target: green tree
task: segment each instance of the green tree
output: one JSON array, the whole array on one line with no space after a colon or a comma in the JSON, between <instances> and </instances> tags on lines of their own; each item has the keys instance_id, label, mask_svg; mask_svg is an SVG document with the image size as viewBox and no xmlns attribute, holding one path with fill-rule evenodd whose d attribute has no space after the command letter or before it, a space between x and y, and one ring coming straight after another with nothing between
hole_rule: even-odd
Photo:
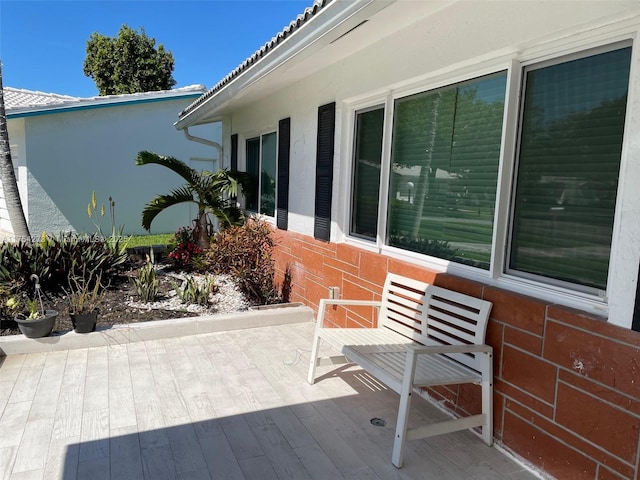
<instances>
[{"instance_id":1,"label":"green tree","mask_svg":"<svg viewBox=\"0 0 640 480\"><path fill-rule=\"evenodd\" d=\"M243 213L237 206L235 198L238 192L238 184L245 191L247 179L241 173L222 170L215 172L198 172L179 160L173 157L159 155L153 152L141 151L136 158L135 165L157 164L168 168L182 177L187 183L165 195L159 195L147 204L142 213L142 227L148 230L156 216L170 206L183 203L195 203L198 207L198 217L194 219L195 225L193 233L194 239L201 248L206 249L210 246L210 239L207 215L210 213L219 219L222 226L241 225L244 221Z\"/></svg>"},{"instance_id":2,"label":"green tree","mask_svg":"<svg viewBox=\"0 0 640 480\"><path fill-rule=\"evenodd\" d=\"M16 179L11 155L3 91L2 72L2 66L0 62L0 179L9 216L13 231L15 237L30 243L30 235L20 197Z\"/></svg>"},{"instance_id":3,"label":"green tree","mask_svg":"<svg viewBox=\"0 0 640 480\"><path fill-rule=\"evenodd\" d=\"M174 67L174 59L171 52L165 50L162 44L155 46L155 39L147 36L143 27L139 32L132 29L125 24L120 29L116 37L110 37L94 32L87 41L86 54L83 69L85 75L93 79L98 89L100 95L122 94L163 90L167 90L176 84L172 74Z\"/></svg>"}]
</instances>

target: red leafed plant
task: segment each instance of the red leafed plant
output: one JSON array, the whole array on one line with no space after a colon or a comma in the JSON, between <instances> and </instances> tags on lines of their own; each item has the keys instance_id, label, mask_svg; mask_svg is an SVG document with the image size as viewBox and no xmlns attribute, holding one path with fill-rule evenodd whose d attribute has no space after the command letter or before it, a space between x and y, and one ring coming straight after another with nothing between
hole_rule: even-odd
<instances>
[{"instance_id":1,"label":"red leafed plant","mask_svg":"<svg viewBox=\"0 0 640 480\"><path fill-rule=\"evenodd\" d=\"M203 251L193 239L193 229L190 227L185 227L179 229L176 233L173 241L170 245L171 252L167 255L175 267L183 269L193 268L194 262Z\"/></svg>"}]
</instances>

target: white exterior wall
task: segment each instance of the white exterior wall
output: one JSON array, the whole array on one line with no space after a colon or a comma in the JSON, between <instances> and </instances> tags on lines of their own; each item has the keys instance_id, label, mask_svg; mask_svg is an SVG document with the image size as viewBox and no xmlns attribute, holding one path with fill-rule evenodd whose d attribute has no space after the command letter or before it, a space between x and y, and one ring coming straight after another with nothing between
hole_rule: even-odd
<instances>
[{"instance_id":1,"label":"white exterior wall","mask_svg":"<svg viewBox=\"0 0 640 480\"><path fill-rule=\"evenodd\" d=\"M124 225L124 234L144 233L141 223L141 213L146 203L159 194L165 194L184 183L179 176L165 168L155 165L135 166L134 161L138 151L147 150L175 157L193 165L197 170L218 168L212 162L190 161L190 157L218 159L214 148L187 140L173 125L178 112L192 102L193 98L183 98L44 114L8 121L9 125L22 120L25 124L24 137L26 156L19 160L28 166L27 192L28 223L32 236L38 237L43 230L52 233L71 230L89 233L96 232L96 227L86 213L92 191L96 192L99 205L105 204L107 212L101 224L105 234L111 233L108 204L109 195L115 200L116 226ZM174 232L178 227L189 225L195 215L187 205L171 207L157 217L152 224L152 233ZM219 140L219 125L195 128L190 133L214 140Z\"/></svg>"},{"instance_id":2,"label":"white exterior wall","mask_svg":"<svg viewBox=\"0 0 640 480\"><path fill-rule=\"evenodd\" d=\"M25 124L24 119L17 119L7 123L8 132L13 164L22 204L25 211L25 215L28 219L27 190L27 181L26 168L24 163L25 151L26 147L25 140ZM11 238L13 235L13 231L6 205L2 184L0 182L0 240L5 237Z\"/></svg>"},{"instance_id":3,"label":"white exterior wall","mask_svg":"<svg viewBox=\"0 0 640 480\"><path fill-rule=\"evenodd\" d=\"M368 47L299 82L231 114L224 120L223 135L226 152L230 150L229 135L239 133L239 168L243 169L245 140L257 134L276 130L278 119L291 117L291 153L289 207L289 230L313 236L317 107L333 101L337 101L332 218L332 241L347 241L369 249L372 245L346 237L350 196L350 173L353 118L355 109L387 102L387 115L390 111L392 98L438 87L500 70L507 70L517 78L523 65L582 51L623 40L636 39L640 25L640 10L636 1L584 2L458 2L427 18L420 19L421 2L407 2L408 8L417 21L400 31L382 38L369 38ZM439 262L429 262L408 253L409 258L430 267L453 272L464 276L607 316L615 323L630 326L640 257L640 194L636 184L640 174L640 71L640 49L634 44L625 138L607 299L602 299L515 279L505 280L500 271L489 273ZM506 229L508 211L497 211L497 232ZM504 164L514 162L511 141L505 143ZM360 35L357 30L326 48L327 56L351 35ZM515 121L507 127L507 139L515 137ZM503 195L507 195L510 187L508 182L500 185ZM514 96L510 104L518 103Z\"/></svg>"}]
</instances>

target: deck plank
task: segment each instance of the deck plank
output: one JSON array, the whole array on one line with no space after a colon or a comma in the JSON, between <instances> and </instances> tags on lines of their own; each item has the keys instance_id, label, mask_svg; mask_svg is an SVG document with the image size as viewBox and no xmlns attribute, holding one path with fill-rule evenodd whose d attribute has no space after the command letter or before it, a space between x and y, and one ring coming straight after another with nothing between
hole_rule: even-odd
<instances>
[{"instance_id":1,"label":"deck plank","mask_svg":"<svg viewBox=\"0 0 640 480\"><path fill-rule=\"evenodd\" d=\"M23 472L31 470L39 470L44 469L46 463L48 450L48 444L52 433L53 423L53 417L48 418L32 420L27 421L17 452L17 454L13 468L13 472Z\"/></svg>"},{"instance_id":2,"label":"deck plank","mask_svg":"<svg viewBox=\"0 0 640 480\"><path fill-rule=\"evenodd\" d=\"M220 332L163 340L7 357L0 367L0 478L147 480L192 480L315 479L417 480L437 478L444 480L532 480L537 477L495 448L486 447L476 436L466 432L408 442L403 469L395 469L390 460L399 397L354 366L318 368L320 377L314 386L305 382L314 324L294 324L229 332ZM446 415L421 398L415 398L409 424L420 425ZM374 417L385 418L386 427L373 427L369 421Z\"/></svg>"}]
</instances>

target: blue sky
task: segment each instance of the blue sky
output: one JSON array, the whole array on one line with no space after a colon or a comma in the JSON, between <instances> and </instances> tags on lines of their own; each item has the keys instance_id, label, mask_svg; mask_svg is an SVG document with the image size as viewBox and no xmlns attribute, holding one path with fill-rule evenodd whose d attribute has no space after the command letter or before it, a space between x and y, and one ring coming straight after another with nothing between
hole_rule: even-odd
<instances>
[{"instance_id":1,"label":"blue sky","mask_svg":"<svg viewBox=\"0 0 640 480\"><path fill-rule=\"evenodd\" d=\"M177 1L173 0L103 1L54 1L0 0L0 57L2 64L4 86L84 97L98 95L94 82L82 73L87 39L95 32L114 37L123 23L136 30L143 26L147 35L173 53L175 64L173 75L178 87L201 83L210 88L312 4L314 0L221 0Z\"/></svg>"}]
</instances>

